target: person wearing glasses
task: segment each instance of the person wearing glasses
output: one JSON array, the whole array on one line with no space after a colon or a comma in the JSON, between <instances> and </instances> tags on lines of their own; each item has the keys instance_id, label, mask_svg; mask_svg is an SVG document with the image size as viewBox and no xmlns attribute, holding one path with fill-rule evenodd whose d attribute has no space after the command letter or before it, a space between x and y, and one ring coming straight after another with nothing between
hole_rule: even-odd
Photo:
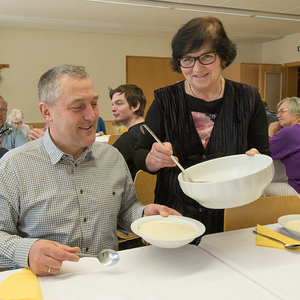
<instances>
[{"instance_id":1,"label":"person wearing glasses","mask_svg":"<svg viewBox=\"0 0 300 300\"><path fill-rule=\"evenodd\" d=\"M296 97L289 97L284 99L277 104L278 112L277 114L279 121L271 123L269 127L269 134L270 148L275 167L275 175L273 180L265 190L263 196L270 196L295 195L300 197L300 117L300 98ZM285 169L283 170L284 174L277 174L278 172L275 162L279 162L278 161L284 165ZM275 179L283 177L283 180Z\"/></svg>"},{"instance_id":2,"label":"person wearing glasses","mask_svg":"<svg viewBox=\"0 0 300 300\"><path fill-rule=\"evenodd\" d=\"M13 109L7 117L8 122L11 124L16 126L21 129L21 130L28 139L29 129L30 131L30 129L28 125L23 123L24 118L24 114L21 110L17 109Z\"/></svg>"},{"instance_id":3,"label":"person wearing glasses","mask_svg":"<svg viewBox=\"0 0 300 300\"><path fill-rule=\"evenodd\" d=\"M141 136L134 151L134 162L137 168L153 173L157 173L157 183L155 193L155 203L167 205L179 211L185 216L200 220L206 227L206 234L223 231L223 210L209 209L202 207L194 200L186 196L181 190L177 177L180 171L168 155L172 154L177 157L180 163L186 168L206 160L222 156L245 153L250 156L259 153L270 155L268 136L268 123L266 113L258 90L247 85L227 80L222 77L222 70L231 64L236 56L236 46L228 37L219 19L213 17L194 18L181 27L172 39L172 56L171 65L174 70L184 75L185 80L176 84L159 89L154 92L155 98L145 118L145 122L165 145L157 144L152 137L147 133Z\"/></svg>"},{"instance_id":4,"label":"person wearing glasses","mask_svg":"<svg viewBox=\"0 0 300 300\"><path fill-rule=\"evenodd\" d=\"M21 129L6 122L7 112L8 103L6 102L2 96L0 96L0 137L2 140L2 147L6 148L8 150L24 145L28 141L27 138L21 130Z\"/></svg>"}]
</instances>

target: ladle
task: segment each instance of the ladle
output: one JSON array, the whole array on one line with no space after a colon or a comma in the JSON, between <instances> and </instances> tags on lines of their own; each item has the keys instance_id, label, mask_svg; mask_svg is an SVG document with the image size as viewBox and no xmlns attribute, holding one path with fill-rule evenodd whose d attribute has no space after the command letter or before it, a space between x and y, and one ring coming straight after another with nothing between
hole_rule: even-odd
<instances>
[{"instance_id":1,"label":"ladle","mask_svg":"<svg viewBox=\"0 0 300 300\"><path fill-rule=\"evenodd\" d=\"M267 238L272 240L283 244L285 248L291 249L295 249L300 248L300 243L298 244L287 244L282 241L275 238L271 237L267 235L261 234L263 233L258 233L257 231L253 230L253 234L254 233L257 235L259 235Z\"/></svg>"},{"instance_id":2,"label":"ladle","mask_svg":"<svg viewBox=\"0 0 300 300\"><path fill-rule=\"evenodd\" d=\"M94 257L98 259L100 263L106 266L111 266L115 264L120 260L119 255L116 251L109 249L103 249L98 255L86 254L80 253L76 253L80 258L85 257Z\"/></svg>"},{"instance_id":3,"label":"ladle","mask_svg":"<svg viewBox=\"0 0 300 300\"><path fill-rule=\"evenodd\" d=\"M188 181L193 182L195 182L187 172L182 166L175 158L171 153L170 157L188 179ZM145 134L144 128L148 131L157 142L163 145L163 144L154 133L147 125L144 124L140 126L140 128L143 134ZM203 182L205 181L200 181Z\"/></svg>"}]
</instances>

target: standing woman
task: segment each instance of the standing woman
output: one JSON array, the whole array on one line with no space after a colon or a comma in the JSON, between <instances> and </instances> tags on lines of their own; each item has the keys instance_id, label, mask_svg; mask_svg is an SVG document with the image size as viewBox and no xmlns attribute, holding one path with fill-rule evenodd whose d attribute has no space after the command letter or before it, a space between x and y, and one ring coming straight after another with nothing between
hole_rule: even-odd
<instances>
[{"instance_id":1,"label":"standing woman","mask_svg":"<svg viewBox=\"0 0 300 300\"><path fill-rule=\"evenodd\" d=\"M271 196L294 195L300 197L300 98L296 97L292 97L290 98L285 98L277 104L279 121L271 123L269 127L269 134L270 148L273 160L279 160L284 164L288 180L284 182L272 182L266 189L263 196Z\"/></svg>"},{"instance_id":2,"label":"standing woman","mask_svg":"<svg viewBox=\"0 0 300 300\"><path fill-rule=\"evenodd\" d=\"M219 232L223 230L223 210L209 209L203 207L183 193L179 185L177 177L180 172L168 155L173 153L185 168L208 159L229 155L245 153L252 155L259 152L270 155L267 126L268 126L265 110L260 96L256 88L224 79L221 75L222 70L232 63L236 55L236 46L228 37L224 30L222 23L214 17L194 18L181 27L172 40L172 59L171 63L174 70L184 75L186 80L155 91L155 98L147 114L145 122L164 143L162 146L154 141L150 134L142 135L134 151L134 160L136 167L158 175L154 202L174 207L185 216L200 220L206 227L206 233Z\"/></svg>"}]
</instances>

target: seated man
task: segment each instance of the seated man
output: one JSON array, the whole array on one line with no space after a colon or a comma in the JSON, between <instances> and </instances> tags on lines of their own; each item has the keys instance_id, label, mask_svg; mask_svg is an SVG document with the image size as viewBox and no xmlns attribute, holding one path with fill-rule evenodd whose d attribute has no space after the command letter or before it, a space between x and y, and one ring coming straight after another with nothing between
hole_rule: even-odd
<instances>
[{"instance_id":1,"label":"seated man","mask_svg":"<svg viewBox=\"0 0 300 300\"><path fill-rule=\"evenodd\" d=\"M140 126L144 123L144 119L143 115L146 104L146 99L142 90L138 86L131 84L125 84L120 86L115 89L110 89L109 95L112 103L112 108L111 110L114 116L115 120L119 122L129 130L123 133L116 141L113 145L115 147L119 150L124 157L126 161L133 178L133 180L138 170L135 166L133 162L132 156L133 150L141 134Z\"/></svg>"},{"instance_id":2,"label":"seated man","mask_svg":"<svg viewBox=\"0 0 300 300\"><path fill-rule=\"evenodd\" d=\"M13 125L6 122L7 112L8 103L6 102L2 96L0 96L0 132L6 129L6 127L10 129L1 134L2 143L2 147L3 147L9 150L23 145L28 142L27 138L21 130L17 127Z\"/></svg>"},{"instance_id":3,"label":"seated man","mask_svg":"<svg viewBox=\"0 0 300 300\"><path fill-rule=\"evenodd\" d=\"M0 180L1 184L0 195L0 270L28 267L37 275L58 274L63 261L78 261L77 252L96 254L107 248L118 250L118 240L116 232L117 222L128 231L132 222L140 217L156 214L166 215L179 213L164 206L153 204L144 207L135 197L136 191L125 160L118 150L104 143L94 143L99 114L98 109L98 96L90 79L85 71L75 66L64 65L51 69L42 76L38 84L39 108L42 115L49 124L48 128L43 137L10 151L1 158L0 169Z\"/></svg>"}]
</instances>

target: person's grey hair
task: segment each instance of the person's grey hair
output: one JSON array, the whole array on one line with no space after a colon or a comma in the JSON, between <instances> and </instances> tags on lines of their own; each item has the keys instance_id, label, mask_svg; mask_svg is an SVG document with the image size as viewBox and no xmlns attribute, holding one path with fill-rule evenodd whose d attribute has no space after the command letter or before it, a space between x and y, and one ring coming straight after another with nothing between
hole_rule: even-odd
<instances>
[{"instance_id":1,"label":"person's grey hair","mask_svg":"<svg viewBox=\"0 0 300 300\"><path fill-rule=\"evenodd\" d=\"M13 109L9 114L7 117L8 122L11 123L13 121L22 121L22 123L24 118L24 114L21 110L17 109Z\"/></svg>"},{"instance_id":2,"label":"person's grey hair","mask_svg":"<svg viewBox=\"0 0 300 300\"><path fill-rule=\"evenodd\" d=\"M55 104L56 100L60 95L62 91L60 83L60 79L65 76L68 76L78 78L89 78L89 75L81 68L76 66L68 65L62 65L53 68L48 71L42 75L38 83L38 93L39 101L51 105Z\"/></svg>"},{"instance_id":3,"label":"person's grey hair","mask_svg":"<svg viewBox=\"0 0 300 300\"><path fill-rule=\"evenodd\" d=\"M279 108L280 107L282 103L287 102L291 115L295 116L296 115L300 114L300 98L296 97L288 97L282 100L277 104L277 108Z\"/></svg>"},{"instance_id":4,"label":"person's grey hair","mask_svg":"<svg viewBox=\"0 0 300 300\"><path fill-rule=\"evenodd\" d=\"M8 102L4 100L4 99L0 94L0 99L3 100L6 106L7 109L8 107Z\"/></svg>"}]
</instances>

